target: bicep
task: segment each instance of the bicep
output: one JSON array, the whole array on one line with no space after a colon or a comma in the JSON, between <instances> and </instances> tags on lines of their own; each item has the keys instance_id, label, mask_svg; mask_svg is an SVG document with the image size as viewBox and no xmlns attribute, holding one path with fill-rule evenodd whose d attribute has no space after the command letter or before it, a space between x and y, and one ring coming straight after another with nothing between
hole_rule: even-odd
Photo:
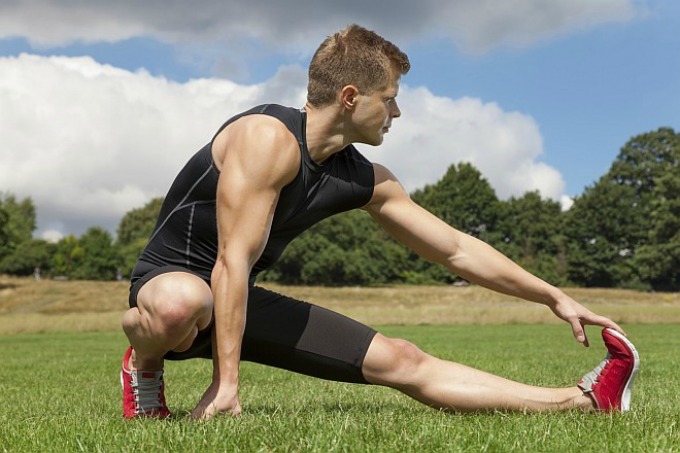
<instances>
[{"instance_id":1,"label":"bicep","mask_svg":"<svg viewBox=\"0 0 680 453\"><path fill-rule=\"evenodd\" d=\"M222 259L244 259L250 268L261 254L268 238L274 213L278 199L278 193L274 187L268 186L258 186L237 174L235 170L228 170L221 174L217 194L218 256Z\"/></svg>"},{"instance_id":2,"label":"bicep","mask_svg":"<svg viewBox=\"0 0 680 453\"><path fill-rule=\"evenodd\" d=\"M239 129L234 130L225 144L227 148L221 163L221 171L217 187L218 259L240 260L250 268L261 254L268 239L274 214L281 189L293 178L296 172L299 153L296 150L297 143L287 130L283 131L268 121L257 121L253 124L246 124Z\"/></svg>"}]
</instances>

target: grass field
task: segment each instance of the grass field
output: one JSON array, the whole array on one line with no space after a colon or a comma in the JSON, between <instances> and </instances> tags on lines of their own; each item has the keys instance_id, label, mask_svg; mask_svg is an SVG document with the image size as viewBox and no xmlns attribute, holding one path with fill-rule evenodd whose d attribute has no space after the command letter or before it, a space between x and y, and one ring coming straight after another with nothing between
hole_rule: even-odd
<instances>
[{"instance_id":1,"label":"grass field","mask_svg":"<svg viewBox=\"0 0 680 453\"><path fill-rule=\"evenodd\" d=\"M633 395L633 410L625 414L602 415L578 411L549 414L485 413L455 416L426 408L396 392L383 388L326 382L250 363L242 364L241 395L245 414L238 419L223 417L207 422L192 422L187 416L209 382L211 367L208 361L168 362L166 366L167 400L176 417L168 421L124 421L120 415L119 362L127 341L117 328L126 286L113 283L67 282L34 282L18 279L0 279L0 346L4 356L0 372L0 451L15 452L54 451L517 451L645 451L680 451L680 352L680 326L671 319L653 322L643 316L634 323L626 321L637 305L629 300L640 298L639 311L665 307L667 314L679 309L677 295L591 292L588 300L610 310L609 315L626 322L624 326L640 352L642 365ZM330 304L344 296L348 312L356 310L368 318L382 306L388 312L400 303L409 314L397 326L374 322L384 334L406 338L435 355L528 383L549 386L570 386L602 359L604 349L594 328L589 330L593 346L587 349L576 345L567 326L531 319L532 324L520 324L502 312L509 300L488 299L478 288L408 288L332 289L289 288L289 292L311 293L307 298L323 297ZM449 319L444 323L430 323L427 317L445 302L459 303L458 311L481 305L498 308L502 314L470 324L463 319ZM465 305L460 292L447 295L447 291L464 290L477 304ZM415 296L433 299L432 306L418 301ZM379 291L395 293L379 302ZM534 310L520 303L517 310ZM106 320L97 325L97 315ZM72 308L65 300L74 300Z\"/></svg>"}]
</instances>

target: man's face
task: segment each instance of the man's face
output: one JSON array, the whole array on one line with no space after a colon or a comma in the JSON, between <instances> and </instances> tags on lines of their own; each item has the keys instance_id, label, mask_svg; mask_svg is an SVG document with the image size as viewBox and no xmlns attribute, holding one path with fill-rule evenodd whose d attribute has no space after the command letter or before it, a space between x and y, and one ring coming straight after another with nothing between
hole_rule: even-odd
<instances>
[{"instance_id":1,"label":"man's face","mask_svg":"<svg viewBox=\"0 0 680 453\"><path fill-rule=\"evenodd\" d=\"M377 90L369 95L358 95L356 108L352 116L358 135L357 142L363 143L376 146L382 143L384 134L388 132L392 124L393 119L399 117L401 113L397 104L396 98L398 94L400 80L397 76L388 85L384 90Z\"/></svg>"}]
</instances>

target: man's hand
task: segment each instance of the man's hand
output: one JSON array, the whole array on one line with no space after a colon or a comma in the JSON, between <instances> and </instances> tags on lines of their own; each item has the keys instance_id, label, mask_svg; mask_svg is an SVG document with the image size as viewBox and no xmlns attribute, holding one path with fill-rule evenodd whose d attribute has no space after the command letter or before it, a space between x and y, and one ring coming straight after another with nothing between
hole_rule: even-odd
<instances>
[{"instance_id":1,"label":"man's hand","mask_svg":"<svg viewBox=\"0 0 680 453\"><path fill-rule=\"evenodd\" d=\"M604 327L610 327L625 335L625 331L609 318L595 314L568 296L563 294L555 303L548 305L554 314L571 325L574 336L577 341L587 347L589 346L589 342L585 332L585 325L598 325Z\"/></svg>"},{"instance_id":2,"label":"man's hand","mask_svg":"<svg viewBox=\"0 0 680 453\"><path fill-rule=\"evenodd\" d=\"M192 418L199 420L207 420L219 414L226 414L238 417L241 413L241 406L237 388L233 387L232 388L221 386L218 381L214 380L205 392L197 405L192 412Z\"/></svg>"}]
</instances>

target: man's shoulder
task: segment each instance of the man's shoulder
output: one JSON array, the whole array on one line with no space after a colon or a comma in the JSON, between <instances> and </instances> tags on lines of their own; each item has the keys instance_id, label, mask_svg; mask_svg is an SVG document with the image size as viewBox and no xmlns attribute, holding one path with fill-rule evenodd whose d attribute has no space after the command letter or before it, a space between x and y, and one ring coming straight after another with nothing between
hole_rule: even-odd
<instances>
[{"instance_id":1,"label":"man's shoulder","mask_svg":"<svg viewBox=\"0 0 680 453\"><path fill-rule=\"evenodd\" d=\"M252 108L234 117L233 122L237 121L265 127L274 127L283 130L284 126L295 138L298 143L301 137L303 125L303 120L300 110L298 109L277 104L263 104Z\"/></svg>"}]
</instances>

